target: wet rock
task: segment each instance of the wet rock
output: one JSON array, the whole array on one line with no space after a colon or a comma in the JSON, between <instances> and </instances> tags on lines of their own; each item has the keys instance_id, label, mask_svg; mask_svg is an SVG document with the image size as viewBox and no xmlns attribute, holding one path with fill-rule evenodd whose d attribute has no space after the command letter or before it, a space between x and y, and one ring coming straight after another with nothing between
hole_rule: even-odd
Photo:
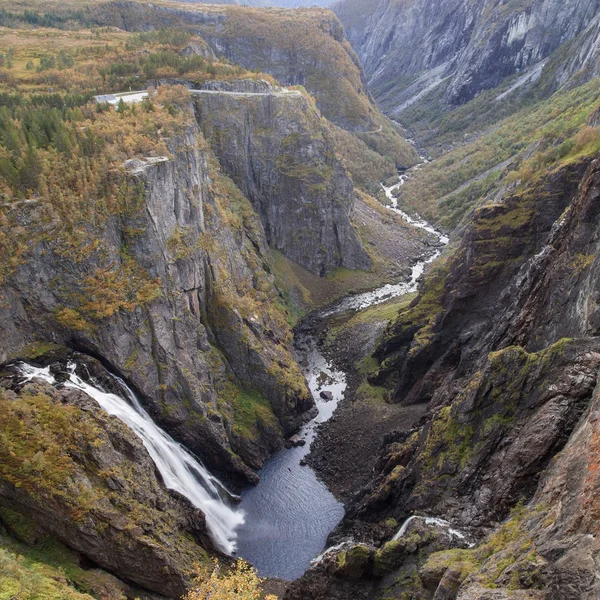
<instances>
[{"instance_id":1,"label":"wet rock","mask_svg":"<svg viewBox=\"0 0 600 600\"><path fill-rule=\"evenodd\" d=\"M433 600L456 600L458 591L463 579L461 572L453 569L447 569L442 578L436 590Z\"/></svg>"},{"instance_id":2,"label":"wet rock","mask_svg":"<svg viewBox=\"0 0 600 600\"><path fill-rule=\"evenodd\" d=\"M464 589L461 589L456 600L546 600L547 596L545 592L538 590L518 590L496 589L490 589L476 583L468 586Z\"/></svg>"},{"instance_id":3,"label":"wet rock","mask_svg":"<svg viewBox=\"0 0 600 600\"><path fill-rule=\"evenodd\" d=\"M298 435L296 434L288 439L285 443L285 447L288 449L296 447L301 447L306 445L306 440L302 438Z\"/></svg>"},{"instance_id":4,"label":"wet rock","mask_svg":"<svg viewBox=\"0 0 600 600\"><path fill-rule=\"evenodd\" d=\"M333 400L333 393L330 391L321 391L319 395L320 395L321 398L326 401L330 401Z\"/></svg>"}]
</instances>

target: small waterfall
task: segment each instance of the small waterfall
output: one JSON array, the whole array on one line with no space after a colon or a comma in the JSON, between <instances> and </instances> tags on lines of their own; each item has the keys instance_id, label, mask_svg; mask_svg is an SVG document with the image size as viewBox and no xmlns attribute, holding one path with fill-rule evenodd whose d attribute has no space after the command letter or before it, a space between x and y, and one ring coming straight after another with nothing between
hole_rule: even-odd
<instances>
[{"instance_id":1,"label":"small waterfall","mask_svg":"<svg viewBox=\"0 0 600 600\"><path fill-rule=\"evenodd\" d=\"M131 389L119 378L113 376L123 391L128 401L121 397L104 391L82 380L75 372L76 364L70 361L68 368L70 373L69 380L63 383L67 387L81 390L92 398L109 414L115 416L131 428L141 439L161 475L166 486L180 493L205 514L208 531L216 546L225 553L230 554L234 553L236 548L236 528L244 522L244 514L229 506L228 501L235 498L218 479L211 475L200 461L153 422ZM52 384L58 383L48 368L37 368L21 362L18 367L26 379L40 378Z\"/></svg>"},{"instance_id":2,"label":"small waterfall","mask_svg":"<svg viewBox=\"0 0 600 600\"><path fill-rule=\"evenodd\" d=\"M398 531L392 538L391 541L396 541L403 537L406 533L410 524L415 520L423 520L426 525L434 525L445 529L448 535L451 539L455 539L465 543L470 549L476 545L467 541L467 536L456 529L452 528L450 523L448 521L434 517L427 517L414 515L407 518Z\"/></svg>"}]
</instances>

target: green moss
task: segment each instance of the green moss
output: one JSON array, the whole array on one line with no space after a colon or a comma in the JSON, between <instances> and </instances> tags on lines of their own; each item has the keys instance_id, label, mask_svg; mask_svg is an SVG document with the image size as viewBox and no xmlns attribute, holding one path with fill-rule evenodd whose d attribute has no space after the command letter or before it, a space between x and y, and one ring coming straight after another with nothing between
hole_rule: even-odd
<instances>
[{"instance_id":1,"label":"green moss","mask_svg":"<svg viewBox=\"0 0 600 600\"><path fill-rule=\"evenodd\" d=\"M443 309L442 302L446 287L446 279L448 272L448 259L440 259L426 279L422 293L405 309L401 311L393 327L390 331L391 335L398 335L402 338L413 338L409 354L413 357L433 339L433 330L438 317Z\"/></svg>"},{"instance_id":2,"label":"green moss","mask_svg":"<svg viewBox=\"0 0 600 600\"><path fill-rule=\"evenodd\" d=\"M266 428L278 430L279 425L268 401L257 392L246 390L240 390L233 397L234 432L242 437L255 440L260 437L262 429Z\"/></svg>"},{"instance_id":3,"label":"green moss","mask_svg":"<svg viewBox=\"0 0 600 600\"><path fill-rule=\"evenodd\" d=\"M277 168L281 174L287 177L300 180L309 184L313 193L324 193L333 174L333 170L332 166L315 158L311 161L306 158L303 148L309 144L311 140L310 136L297 133L287 135L282 141L280 154L277 157L276 162Z\"/></svg>"},{"instance_id":4,"label":"green moss","mask_svg":"<svg viewBox=\"0 0 600 600\"><path fill-rule=\"evenodd\" d=\"M575 255L571 262L571 268L577 273L581 272L589 267L595 259L595 255L585 255L580 253L580 254Z\"/></svg>"},{"instance_id":5,"label":"green moss","mask_svg":"<svg viewBox=\"0 0 600 600\"><path fill-rule=\"evenodd\" d=\"M429 427L423 448L420 453L420 457L423 467L423 474L419 486L426 486L427 482L437 478L439 471L452 465L455 470L463 469L471 456L473 451L474 426L460 423L455 415L458 405L448 406L441 409Z\"/></svg>"},{"instance_id":6,"label":"green moss","mask_svg":"<svg viewBox=\"0 0 600 600\"><path fill-rule=\"evenodd\" d=\"M78 500L69 498L65 484L76 468L70 453L78 447L78 439L95 439L98 429L75 407L56 403L46 394L24 391L17 400L7 400L4 392L0 390L0 477L36 496L49 488L69 501Z\"/></svg>"},{"instance_id":7,"label":"green moss","mask_svg":"<svg viewBox=\"0 0 600 600\"><path fill-rule=\"evenodd\" d=\"M336 559L336 574L345 578L356 580L360 579L366 573L370 563L372 551L368 546L360 544L354 546L348 550L340 552Z\"/></svg>"},{"instance_id":8,"label":"green moss","mask_svg":"<svg viewBox=\"0 0 600 600\"><path fill-rule=\"evenodd\" d=\"M481 432L481 435L485 437L491 432L497 429L502 428L506 428L511 425L514 421L514 416L507 414L495 414L484 422Z\"/></svg>"},{"instance_id":9,"label":"green moss","mask_svg":"<svg viewBox=\"0 0 600 600\"><path fill-rule=\"evenodd\" d=\"M63 570L32 559L0 547L0 600L12 600L18 598L22 600L93 600L93 597L85 593L81 593L73 587L67 575Z\"/></svg>"},{"instance_id":10,"label":"green moss","mask_svg":"<svg viewBox=\"0 0 600 600\"><path fill-rule=\"evenodd\" d=\"M54 318L58 324L68 329L75 331L79 331L89 333L93 333L95 326L90 322L78 311L72 308L66 307L58 307L54 313Z\"/></svg>"},{"instance_id":11,"label":"green moss","mask_svg":"<svg viewBox=\"0 0 600 600\"><path fill-rule=\"evenodd\" d=\"M34 342L27 345L16 354L16 357L25 359L34 360L51 352L60 351L63 347L50 342Z\"/></svg>"},{"instance_id":12,"label":"green moss","mask_svg":"<svg viewBox=\"0 0 600 600\"><path fill-rule=\"evenodd\" d=\"M79 566L81 556L68 548L49 535L41 533L34 539L23 543L21 534L18 540L2 532L0 543L0 599L5 600L16 597L25 600L91 600L91 598L111 598L111 600L125 600L123 586L110 575L98 569L84 569ZM21 585L21 592L16 596L5 596L8 590L12 590L16 579ZM25 522L28 529L33 529L33 523L23 516L16 513L20 529ZM7 509L2 509L4 523ZM9 518L14 523L15 515ZM23 585L24 580L31 586ZM14 532L12 525L10 533Z\"/></svg>"},{"instance_id":13,"label":"green moss","mask_svg":"<svg viewBox=\"0 0 600 600\"><path fill-rule=\"evenodd\" d=\"M429 556L424 566L424 569L442 573L447 569L452 569L460 573L461 581L479 569L481 564L476 555L475 550L459 549L452 549L434 553Z\"/></svg>"},{"instance_id":14,"label":"green moss","mask_svg":"<svg viewBox=\"0 0 600 600\"><path fill-rule=\"evenodd\" d=\"M178 226L167 242L167 248L175 260L181 260L189 256L194 251L195 247L194 242L193 244L189 231L182 227Z\"/></svg>"},{"instance_id":15,"label":"green moss","mask_svg":"<svg viewBox=\"0 0 600 600\"><path fill-rule=\"evenodd\" d=\"M398 568L403 562L407 555L405 540L389 541L382 547L377 550L374 557L373 569L375 576L381 576L391 572Z\"/></svg>"},{"instance_id":16,"label":"green moss","mask_svg":"<svg viewBox=\"0 0 600 600\"><path fill-rule=\"evenodd\" d=\"M34 521L22 514L18 512L5 507L0 507L0 520L10 531L14 535L20 540L30 545L36 542L36 534L38 527Z\"/></svg>"}]
</instances>

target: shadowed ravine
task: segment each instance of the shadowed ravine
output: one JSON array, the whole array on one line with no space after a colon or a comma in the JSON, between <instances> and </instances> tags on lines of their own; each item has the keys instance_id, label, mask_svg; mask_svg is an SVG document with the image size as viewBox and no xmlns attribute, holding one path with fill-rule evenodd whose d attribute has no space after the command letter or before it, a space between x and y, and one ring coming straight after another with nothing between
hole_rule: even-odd
<instances>
[{"instance_id":1,"label":"shadowed ravine","mask_svg":"<svg viewBox=\"0 0 600 600\"><path fill-rule=\"evenodd\" d=\"M125 423L141 438L168 488L177 490L205 513L210 534L217 547L230 554L235 552L255 566L262 577L274 577L290 580L299 579L326 547L327 537L344 516L344 507L318 478L312 468L303 464L320 425L331 418L346 389L346 373L336 369L319 350L318 333L332 316L347 312L362 310L416 290L426 266L441 254L439 249L435 249L415 265L410 280L353 296L347 296L334 305L308 316L296 329L295 340L296 354L318 408L318 415L299 430L299 436L306 442L303 446L282 450L272 457L260 473L260 484L243 492L240 506L232 507L232 497L222 484L191 454L155 424L126 384L115 376L124 394L117 396L81 379L75 372L75 363L68 364L69 377L64 385L84 391L105 410ZM48 368L38 368L23 364L20 371L27 379L40 378L50 383L58 383ZM414 220L402 214L412 223L436 234L443 246L448 239L420 219ZM393 204L391 210L398 211L396 202L391 195L397 185L385 190Z\"/></svg>"}]
</instances>

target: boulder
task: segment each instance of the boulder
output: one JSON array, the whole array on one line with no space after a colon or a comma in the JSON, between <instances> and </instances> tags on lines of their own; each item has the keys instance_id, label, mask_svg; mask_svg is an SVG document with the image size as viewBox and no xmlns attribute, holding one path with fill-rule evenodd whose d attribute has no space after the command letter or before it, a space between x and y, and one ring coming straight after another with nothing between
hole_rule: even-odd
<instances>
[{"instance_id":1,"label":"boulder","mask_svg":"<svg viewBox=\"0 0 600 600\"><path fill-rule=\"evenodd\" d=\"M305 445L306 444L306 440L302 438L297 434L288 439L285 444L285 447L288 449L295 447L301 447Z\"/></svg>"}]
</instances>

